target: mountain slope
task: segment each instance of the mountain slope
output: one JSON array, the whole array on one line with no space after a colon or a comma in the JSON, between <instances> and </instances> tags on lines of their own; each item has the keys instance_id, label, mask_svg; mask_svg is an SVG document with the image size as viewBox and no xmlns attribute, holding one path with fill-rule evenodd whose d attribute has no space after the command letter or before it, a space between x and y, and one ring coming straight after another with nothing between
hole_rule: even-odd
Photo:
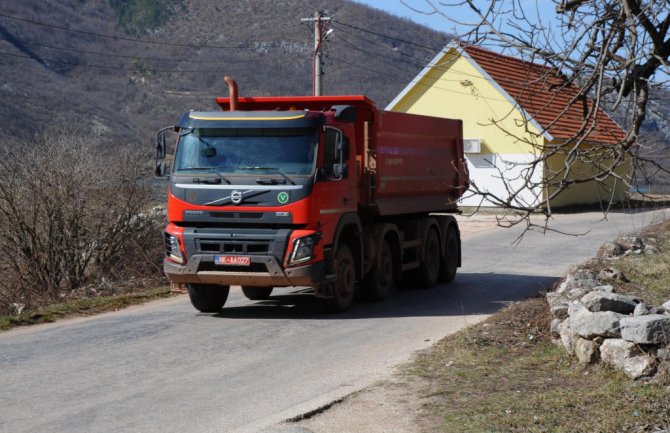
<instances>
[{"instance_id":1,"label":"mountain slope","mask_svg":"<svg viewBox=\"0 0 670 433\"><path fill-rule=\"evenodd\" d=\"M254 0L223 2L211 0L51 0L22 2L17 0L6 0L0 8L0 69L2 73L0 117L9 136L31 137L49 125L67 124L98 135L106 142L147 142L156 129L174 123L179 113L188 109L217 109L212 98L228 93L222 80L224 75L233 75L239 83L241 95L272 95L311 94L313 35L311 26L300 21L318 9L335 18L331 25L334 31L325 45L324 94L366 94L383 107L448 41L447 35L350 1ZM161 44L144 43L137 40L155 41ZM391 37L378 36L370 32L382 33ZM404 44L394 38L413 42Z\"/></svg>"}]
</instances>

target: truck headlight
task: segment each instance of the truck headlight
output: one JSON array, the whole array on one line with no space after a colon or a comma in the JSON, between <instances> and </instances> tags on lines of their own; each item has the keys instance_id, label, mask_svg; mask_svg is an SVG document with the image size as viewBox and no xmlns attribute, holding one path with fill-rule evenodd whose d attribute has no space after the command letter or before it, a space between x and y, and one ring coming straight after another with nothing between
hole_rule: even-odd
<instances>
[{"instance_id":1,"label":"truck headlight","mask_svg":"<svg viewBox=\"0 0 670 433\"><path fill-rule=\"evenodd\" d=\"M179 239L177 237L165 232L165 242L166 256L177 263L183 263L184 259L183 255L181 251Z\"/></svg>"},{"instance_id":2,"label":"truck headlight","mask_svg":"<svg viewBox=\"0 0 670 433\"><path fill-rule=\"evenodd\" d=\"M315 242L313 236L310 235L296 239L294 242L293 249L289 262L290 264L294 264L303 262L307 261L311 259L313 255L313 250Z\"/></svg>"}]
</instances>

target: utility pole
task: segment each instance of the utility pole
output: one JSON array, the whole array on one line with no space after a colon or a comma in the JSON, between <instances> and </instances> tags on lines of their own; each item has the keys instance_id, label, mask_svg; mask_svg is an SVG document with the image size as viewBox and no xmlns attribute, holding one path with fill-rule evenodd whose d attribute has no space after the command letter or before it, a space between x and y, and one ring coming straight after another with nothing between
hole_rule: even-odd
<instances>
[{"instance_id":1,"label":"utility pole","mask_svg":"<svg viewBox=\"0 0 670 433\"><path fill-rule=\"evenodd\" d=\"M322 92L322 72L321 68L322 62L322 45L325 39L325 36L333 30L329 30L327 34L324 31L327 27L327 23L331 20L331 17L323 17L320 12L316 11L314 17L310 18L302 18L301 22L314 22L314 42L313 65L313 96L321 96Z\"/></svg>"}]
</instances>

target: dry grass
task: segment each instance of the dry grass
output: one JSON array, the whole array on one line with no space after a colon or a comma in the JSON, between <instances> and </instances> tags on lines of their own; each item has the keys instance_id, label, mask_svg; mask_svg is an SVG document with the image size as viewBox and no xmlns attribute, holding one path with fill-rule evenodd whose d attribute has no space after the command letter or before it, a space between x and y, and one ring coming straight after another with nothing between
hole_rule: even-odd
<instances>
[{"instance_id":1,"label":"dry grass","mask_svg":"<svg viewBox=\"0 0 670 433\"><path fill-rule=\"evenodd\" d=\"M665 386L632 382L622 374L606 368L597 367L583 368L551 342L548 330L548 308L544 299L531 299L512 305L482 324L443 340L430 350L423 352L407 370L407 374L423 378L422 396L432 418L433 431L456 432L645 432L670 425L670 390Z\"/></svg>"},{"instance_id":2,"label":"dry grass","mask_svg":"<svg viewBox=\"0 0 670 433\"><path fill-rule=\"evenodd\" d=\"M26 310L17 315L0 316L0 331L4 331L12 328L42 323L49 323L60 319L83 316L88 316L117 310L158 299L172 296L169 286L163 286L146 291L131 293L115 296L103 296L79 299L66 303L51 305L33 310Z\"/></svg>"}]
</instances>

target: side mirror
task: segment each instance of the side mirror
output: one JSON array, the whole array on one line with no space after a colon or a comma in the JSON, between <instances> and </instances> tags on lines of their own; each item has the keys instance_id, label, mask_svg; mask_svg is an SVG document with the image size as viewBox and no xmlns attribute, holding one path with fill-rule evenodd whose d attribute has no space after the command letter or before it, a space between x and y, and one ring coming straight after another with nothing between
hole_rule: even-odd
<instances>
[{"instance_id":1,"label":"side mirror","mask_svg":"<svg viewBox=\"0 0 670 433\"><path fill-rule=\"evenodd\" d=\"M165 130L162 130L157 133L156 144L156 158L157 160L164 159L166 154L166 147Z\"/></svg>"},{"instance_id":2,"label":"side mirror","mask_svg":"<svg viewBox=\"0 0 670 433\"><path fill-rule=\"evenodd\" d=\"M155 176L161 178L165 176L167 168L165 162L161 161L156 164L155 171Z\"/></svg>"},{"instance_id":3,"label":"side mirror","mask_svg":"<svg viewBox=\"0 0 670 433\"><path fill-rule=\"evenodd\" d=\"M171 126L172 127L167 127L160 130L157 133L155 145L156 150L155 167L155 177L163 177L167 175L168 169L167 165L164 160L166 156L167 148L165 135L167 130L174 130L175 127Z\"/></svg>"}]
</instances>

